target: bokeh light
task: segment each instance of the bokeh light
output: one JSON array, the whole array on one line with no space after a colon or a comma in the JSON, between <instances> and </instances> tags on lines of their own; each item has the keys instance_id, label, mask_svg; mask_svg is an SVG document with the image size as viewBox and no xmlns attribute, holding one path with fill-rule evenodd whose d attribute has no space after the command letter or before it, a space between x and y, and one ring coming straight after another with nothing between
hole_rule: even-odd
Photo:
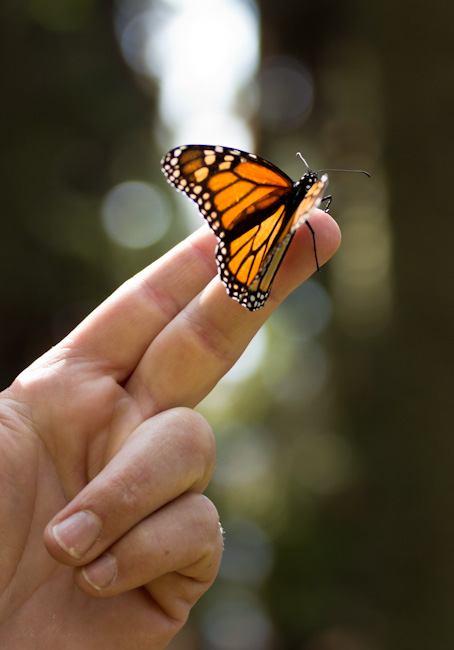
<instances>
[{"instance_id":1,"label":"bokeh light","mask_svg":"<svg viewBox=\"0 0 454 650\"><path fill-rule=\"evenodd\" d=\"M264 60L260 76L260 117L263 128L275 133L291 132L301 126L309 115L313 104L313 84L310 73L302 63L294 58L286 56L273 56Z\"/></svg>"},{"instance_id":2,"label":"bokeh light","mask_svg":"<svg viewBox=\"0 0 454 650\"><path fill-rule=\"evenodd\" d=\"M257 599L247 592L238 590L231 599L227 598L221 602L212 606L203 619L203 631L207 650L271 650L273 632L269 618Z\"/></svg>"},{"instance_id":3,"label":"bokeh light","mask_svg":"<svg viewBox=\"0 0 454 650\"><path fill-rule=\"evenodd\" d=\"M270 540L263 530L254 522L246 520L234 520L224 525L225 535L228 540L222 560L219 574L224 580L242 583L243 585L259 586L266 580L272 565L273 555L273 548Z\"/></svg>"},{"instance_id":4,"label":"bokeh light","mask_svg":"<svg viewBox=\"0 0 454 650\"><path fill-rule=\"evenodd\" d=\"M170 211L167 199L161 190L149 183L132 181L123 183L113 188L106 196L103 203L101 212L103 225L110 238L119 245L130 248L144 248L157 242L166 232L170 224Z\"/></svg>"},{"instance_id":5,"label":"bokeh light","mask_svg":"<svg viewBox=\"0 0 454 650\"><path fill-rule=\"evenodd\" d=\"M246 487L259 480L270 475L273 466L275 449L274 439L270 431L263 427L252 427L240 423L230 422L228 426L218 430L219 448L219 455L217 468L213 481L217 489L229 490L238 487Z\"/></svg>"},{"instance_id":6,"label":"bokeh light","mask_svg":"<svg viewBox=\"0 0 454 650\"><path fill-rule=\"evenodd\" d=\"M216 111L223 113L232 112L236 92L254 75L258 58L256 32L256 17L251 3L240 0L195 0L189 4L185 2L172 2L172 8L164 20L161 13L161 21L153 10L150 15L148 43L144 53L149 72L161 81L160 108L163 121L172 131L178 131L183 119L191 119L194 114ZM235 35L234 47L214 47L215 42L228 42L227 36ZM206 39L207 34L217 35L215 39Z\"/></svg>"},{"instance_id":7,"label":"bokeh light","mask_svg":"<svg viewBox=\"0 0 454 650\"><path fill-rule=\"evenodd\" d=\"M117 32L126 59L139 73L157 81L159 88L159 105L161 125L156 130L156 138L163 147L186 143L219 144L251 148L252 140L241 110L236 110L239 92L245 95L256 92L252 83L258 63L258 22L256 4L249 0L195 0L189 3L178 0L150 0L144 5L120 5L117 14ZM217 43L225 43L225 47L216 47ZM230 46L233 34L235 47Z\"/></svg>"}]
</instances>

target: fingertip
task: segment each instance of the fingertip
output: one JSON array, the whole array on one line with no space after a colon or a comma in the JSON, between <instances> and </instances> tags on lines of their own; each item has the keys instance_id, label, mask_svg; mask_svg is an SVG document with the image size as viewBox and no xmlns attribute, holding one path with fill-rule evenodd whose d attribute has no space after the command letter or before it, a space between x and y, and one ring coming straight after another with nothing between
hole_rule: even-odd
<instances>
[{"instance_id":1,"label":"fingertip","mask_svg":"<svg viewBox=\"0 0 454 650\"><path fill-rule=\"evenodd\" d=\"M310 229L306 224L302 224L295 233L294 238L282 265L282 272L277 275L277 284L283 276L292 282L294 288L313 274L317 269L317 259L320 266L325 264L337 251L341 242L341 233L338 224L328 213L316 209L309 219ZM317 251L315 256L314 245Z\"/></svg>"},{"instance_id":2,"label":"fingertip","mask_svg":"<svg viewBox=\"0 0 454 650\"><path fill-rule=\"evenodd\" d=\"M311 276L318 268L326 263L337 251L341 242L341 233L338 224L328 213L316 209L310 218L310 228L303 224L297 230L280 269L277 274L270 296L274 308L288 295Z\"/></svg>"},{"instance_id":3,"label":"fingertip","mask_svg":"<svg viewBox=\"0 0 454 650\"><path fill-rule=\"evenodd\" d=\"M317 252L320 259L321 264L326 263L337 251L341 243L341 232L338 224L330 214L320 210L316 210L310 219L311 226L314 228L315 232Z\"/></svg>"}]
</instances>

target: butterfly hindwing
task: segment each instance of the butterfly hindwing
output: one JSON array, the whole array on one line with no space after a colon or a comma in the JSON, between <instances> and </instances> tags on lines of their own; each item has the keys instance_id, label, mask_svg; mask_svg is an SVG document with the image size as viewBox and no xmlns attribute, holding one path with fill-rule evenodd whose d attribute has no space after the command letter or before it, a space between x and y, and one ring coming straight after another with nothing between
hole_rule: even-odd
<instances>
[{"instance_id":1,"label":"butterfly hindwing","mask_svg":"<svg viewBox=\"0 0 454 650\"><path fill-rule=\"evenodd\" d=\"M229 294L241 304L252 311L261 308L268 298L273 281L295 232L299 227L307 222L314 209L320 206L328 180L325 174L317 182L312 185L296 209L288 216L283 205L263 223L257 233L255 229L249 230L239 249L236 240L233 245L226 246L224 241L220 241L217 250L217 259L220 270L221 278L227 287ZM272 228L271 237L266 235ZM314 252L316 257L315 246L314 239Z\"/></svg>"},{"instance_id":2,"label":"butterfly hindwing","mask_svg":"<svg viewBox=\"0 0 454 650\"><path fill-rule=\"evenodd\" d=\"M216 256L221 278L227 288L228 293L241 304L251 310L260 308L266 300L269 294L269 289L263 291L257 281L269 265L278 242L283 242L288 235L290 222L286 217L286 205L280 205L271 215L245 232L239 237L232 239L227 235L219 241Z\"/></svg>"},{"instance_id":3,"label":"butterfly hindwing","mask_svg":"<svg viewBox=\"0 0 454 650\"><path fill-rule=\"evenodd\" d=\"M296 229L309 218L311 213L321 202L327 181L326 175L319 180L317 174L310 172L299 182L295 183L277 167L254 154L219 146L188 145L175 148L162 159L162 170L167 179L177 189L186 193L195 203L219 239L216 255L220 275L229 295L251 311L261 308L268 297L272 282ZM306 176L306 187L300 184Z\"/></svg>"}]
</instances>

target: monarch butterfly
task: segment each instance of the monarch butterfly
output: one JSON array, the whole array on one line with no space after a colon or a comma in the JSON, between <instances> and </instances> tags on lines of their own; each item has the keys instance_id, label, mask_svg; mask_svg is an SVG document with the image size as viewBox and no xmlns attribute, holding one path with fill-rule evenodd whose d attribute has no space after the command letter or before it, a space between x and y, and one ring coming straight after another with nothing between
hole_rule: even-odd
<instances>
[{"instance_id":1,"label":"monarch butterfly","mask_svg":"<svg viewBox=\"0 0 454 650\"><path fill-rule=\"evenodd\" d=\"M295 232L301 224L306 223L312 232L316 262L315 235L308 221L313 212L324 200L328 201L326 212L332 197L323 197L329 176L308 170L296 183L276 166L254 154L222 146L185 145L173 149L164 156L161 162L162 170L168 181L178 190L186 193L198 206L200 211L218 238L216 257L220 277L229 295L250 311L263 307L269 295L272 283Z\"/></svg>"}]
</instances>

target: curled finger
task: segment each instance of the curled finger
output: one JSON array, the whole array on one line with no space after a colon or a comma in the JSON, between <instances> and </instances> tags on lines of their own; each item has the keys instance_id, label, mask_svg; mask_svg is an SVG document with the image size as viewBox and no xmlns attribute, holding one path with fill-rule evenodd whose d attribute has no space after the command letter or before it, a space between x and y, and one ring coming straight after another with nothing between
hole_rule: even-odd
<instances>
[{"instance_id":1,"label":"curled finger","mask_svg":"<svg viewBox=\"0 0 454 650\"><path fill-rule=\"evenodd\" d=\"M186 492L202 493L211 478L215 462L215 444L211 428L201 415L189 409L177 408L159 414L142 423L127 439L120 449L113 448L108 452L114 457L48 525L45 532L46 546L53 557L62 563L75 566L84 566L98 557L139 523Z\"/></svg>"},{"instance_id":2,"label":"curled finger","mask_svg":"<svg viewBox=\"0 0 454 650\"><path fill-rule=\"evenodd\" d=\"M158 606L168 617L179 620L185 620L191 607L210 586L216 577L222 553L223 543L217 510L209 499L203 495L192 492L183 495L140 522L102 555L90 564L76 569L75 580L81 590L93 596L109 597L144 586L150 597L150 606Z\"/></svg>"}]
</instances>

